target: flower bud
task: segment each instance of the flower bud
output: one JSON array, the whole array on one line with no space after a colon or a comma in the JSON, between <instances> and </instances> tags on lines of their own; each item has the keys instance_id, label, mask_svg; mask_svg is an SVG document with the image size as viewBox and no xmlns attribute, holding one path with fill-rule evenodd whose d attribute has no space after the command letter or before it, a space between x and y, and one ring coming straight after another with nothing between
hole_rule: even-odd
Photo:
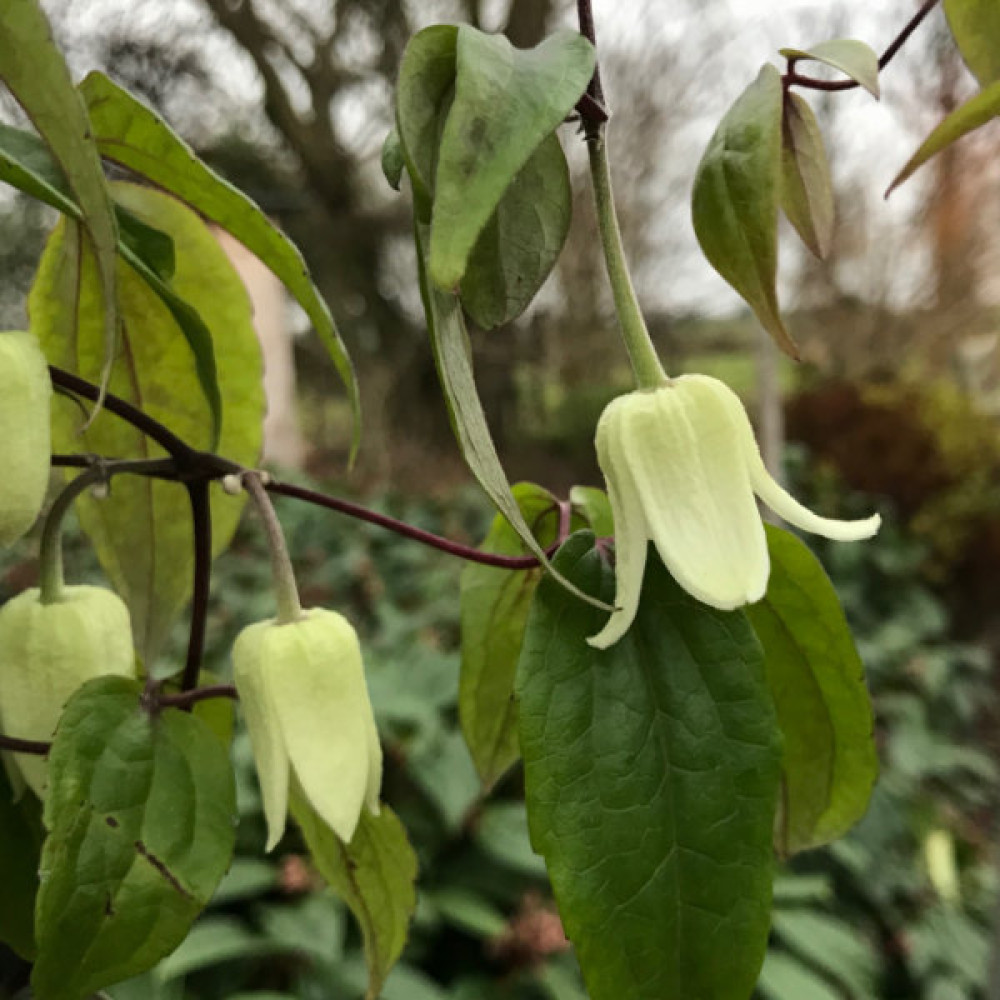
<instances>
[{"instance_id":1,"label":"flower bud","mask_svg":"<svg viewBox=\"0 0 1000 1000\"><path fill-rule=\"evenodd\" d=\"M250 737L258 773L268 831L267 851L279 842L285 828L290 781L294 781L317 814L345 844L352 840L363 805L377 814L382 767L382 754L368 693L358 638L349 622L336 612L313 608L296 621L282 625L270 620L249 626L240 633L233 648L234 678Z\"/></svg>"},{"instance_id":2,"label":"flower bud","mask_svg":"<svg viewBox=\"0 0 1000 1000\"><path fill-rule=\"evenodd\" d=\"M59 600L42 604L38 588L22 592L0 608L0 731L5 735L44 742L52 739L65 703L84 682L103 675L136 676L129 612L123 602L113 591L93 586L64 587ZM44 797L48 766L45 758L24 754L11 755L25 781L39 797Z\"/></svg>"},{"instance_id":3,"label":"flower bud","mask_svg":"<svg viewBox=\"0 0 1000 1000\"><path fill-rule=\"evenodd\" d=\"M36 338L27 332L0 332L0 548L11 545L30 529L40 512L49 478L50 458L50 409L51 385L46 362Z\"/></svg>"}]
</instances>

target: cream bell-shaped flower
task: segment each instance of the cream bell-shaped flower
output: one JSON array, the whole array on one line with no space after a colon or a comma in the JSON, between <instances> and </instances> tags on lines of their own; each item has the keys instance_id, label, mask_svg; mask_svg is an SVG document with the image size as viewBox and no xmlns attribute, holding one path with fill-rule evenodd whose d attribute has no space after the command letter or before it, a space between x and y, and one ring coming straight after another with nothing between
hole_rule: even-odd
<instances>
[{"instance_id":1,"label":"cream bell-shaped flower","mask_svg":"<svg viewBox=\"0 0 1000 1000\"><path fill-rule=\"evenodd\" d=\"M638 390L613 400L602 413L596 432L597 457L607 484L615 525L616 555L616 607L604 628L587 642L600 649L609 648L627 631L637 613L648 542L654 542L659 556L678 584L703 603L727 611L763 598L770 568L765 535L754 494L790 525L836 540L859 540L873 536L881 524L879 515L851 522L820 517L797 502L767 473L742 402L728 386L714 378L696 374L677 377L656 388Z\"/></svg>"},{"instance_id":2,"label":"cream bell-shaped flower","mask_svg":"<svg viewBox=\"0 0 1000 1000\"><path fill-rule=\"evenodd\" d=\"M359 643L354 629L344 617L328 609L307 610L299 620L282 625L270 620L249 626L239 634L233 648L234 678L247 726L258 773L268 831L267 851L274 848L284 833L291 782L296 782L306 800L343 843L351 842L364 805L377 815L382 771L382 753L369 699Z\"/></svg>"}]
</instances>

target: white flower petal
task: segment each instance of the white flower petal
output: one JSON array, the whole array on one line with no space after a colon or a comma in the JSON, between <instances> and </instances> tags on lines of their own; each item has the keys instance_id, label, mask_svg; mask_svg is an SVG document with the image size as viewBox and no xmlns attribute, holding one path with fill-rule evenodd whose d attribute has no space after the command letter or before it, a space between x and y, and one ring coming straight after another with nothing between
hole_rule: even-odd
<instances>
[{"instance_id":1,"label":"white flower petal","mask_svg":"<svg viewBox=\"0 0 1000 1000\"><path fill-rule=\"evenodd\" d=\"M821 517L798 502L770 476L758 454L750 469L754 491L768 507L787 522L805 531L839 541L855 541L870 538L878 531L882 520L878 514L859 520L840 520Z\"/></svg>"},{"instance_id":2,"label":"white flower petal","mask_svg":"<svg viewBox=\"0 0 1000 1000\"><path fill-rule=\"evenodd\" d=\"M365 795L365 804L372 815L378 815L380 811L380 804L379 799L382 779L383 763L383 756L378 732L370 706L365 721L367 736L369 764L368 777Z\"/></svg>"},{"instance_id":3,"label":"white flower petal","mask_svg":"<svg viewBox=\"0 0 1000 1000\"><path fill-rule=\"evenodd\" d=\"M307 800L321 818L345 844L352 839L369 786L371 752L367 722L371 712L357 636L348 622L336 612L314 609L298 622L274 628L268 635L267 661L279 667L268 674L268 685L292 768Z\"/></svg>"},{"instance_id":4,"label":"white flower petal","mask_svg":"<svg viewBox=\"0 0 1000 1000\"><path fill-rule=\"evenodd\" d=\"M263 640L267 630L274 627L273 622L261 622L244 629L238 636L233 649L234 679L240 698L240 703L250 739L260 787L268 833L266 851L271 851L281 839L285 829L288 803L289 762L278 720L272 706L264 678L265 667L262 661Z\"/></svg>"},{"instance_id":5,"label":"white flower petal","mask_svg":"<svg viewBox=\"0 0 1000 1000\"><path fill-rule=\"evenodd\" d=\"M742 454L742 426L747 419L740 403L734 411L721 383L701 376L684 376L646 396L642 406L631 406L626 417L630 467L643 507L649 531L662 561L678 583L698 600L727 611L759 599L765 591L769 568L766 540Z\"/></svg>"},{"instance_id":6,"label":"white flower petal","mask_svg":"<svg viewBox=\"0 0 1000 1000\"><path fill-rule=\"evenodd\" d=\"M586 640L590 645L599 649L606 649L618 641L631 625L637 612L647 554L648 532L643 511L628 469L627 463L620 452L617 424L617 414L612 403L602 416L597 429L596 442L599 463L605 476L615 529L615 557L616 587L615 608L602 630Z\"/></svg>"}]
</instances>

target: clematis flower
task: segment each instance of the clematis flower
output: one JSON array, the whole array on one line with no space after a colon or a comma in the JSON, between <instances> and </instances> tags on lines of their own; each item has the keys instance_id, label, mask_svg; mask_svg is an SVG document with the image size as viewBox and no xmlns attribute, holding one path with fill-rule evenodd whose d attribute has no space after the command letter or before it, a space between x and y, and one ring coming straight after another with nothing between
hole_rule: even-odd
<instances>
[{"instance_id":1,"label":"clematis flower","mask_svg":"<svg viewBox=\"0 0 1000 1000\"><path fill-rule=\"evenodd\" d=\"M290 782L294 782L319 816L345 844L351 841L364 806L377 815L382 771L382 753L370 703L358 639L350 623L336 612L313 608L296 621L282 625L268 620L243 629L233 647L234 678L246 721L258 774L268 832L267 851L277 845L285 829Z\"/></svg>"},{"instance_id":2,"label":"clematis flower","mask_svg":"<svg viewBox=\"0 0 1000 1000\"><path fill-rule=\"evenodd\" d=\"M765 469L747 414L738 396L721 381L701 374L677 377L656 388L636 391L613 400L603 412L596 431L596 447L614 517L616 544L616 608L603 629L587 641L596 648L608 648L627 631L637 612L648 542L652 540L664 564L676 581L699 601L722 610L731 610L764 597L770 568L764 530L754 494L783 519L803 530L837 540L859 540L873 536L881 523L878 515L853 522L823 518L804 507L782 488Z\"/></svg>"}]
</instances>

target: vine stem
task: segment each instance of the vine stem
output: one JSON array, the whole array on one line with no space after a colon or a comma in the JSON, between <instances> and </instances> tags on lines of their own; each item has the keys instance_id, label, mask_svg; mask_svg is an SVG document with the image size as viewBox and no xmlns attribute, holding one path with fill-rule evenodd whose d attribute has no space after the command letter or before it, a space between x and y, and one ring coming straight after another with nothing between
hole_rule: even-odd
<instances>
[{"instance_id":1,"label":"vine stem","mask_svg":"<svg viewBox=\"0 0 1000 1000\"><path fill-rule=\"evenodd\" d=\"M913 33L939 2L939 0L925 0L878 59L879 70L884 69L899 51ZM796 60L790 59L788 69L782 78L786 88L793 85L806 89L830 92L836 92L854 89L860 86L855 80L828 81L796 73L794 67Z\"/></svg>"},{"instance_id":2,"label":"vine stem","mask_svg":"<svg viewBox=\"0 0 1000 1000\"><path fill-rule=\"evenodd\" d=\"M277 624L290 624L300 620L303 615L292 563L281 526L259 472L247 471L241 476L241 480L256 507L264 526L270 552L277 607Z\"/></svg>"},{"instance_id":3,"label":"vine stem","mask_svg":"<svg viewBox=\"0 0 1000 1000\"><path fill-rule=\"evenodd\" d=\"M187 652L181 683L182 691L189 693L196 687L201 670L207 622L211 582L212 544L212 524L208 481L186 483L192 517L193 535L193 578L192 605Z\"/></svg>"}]
</instances>

